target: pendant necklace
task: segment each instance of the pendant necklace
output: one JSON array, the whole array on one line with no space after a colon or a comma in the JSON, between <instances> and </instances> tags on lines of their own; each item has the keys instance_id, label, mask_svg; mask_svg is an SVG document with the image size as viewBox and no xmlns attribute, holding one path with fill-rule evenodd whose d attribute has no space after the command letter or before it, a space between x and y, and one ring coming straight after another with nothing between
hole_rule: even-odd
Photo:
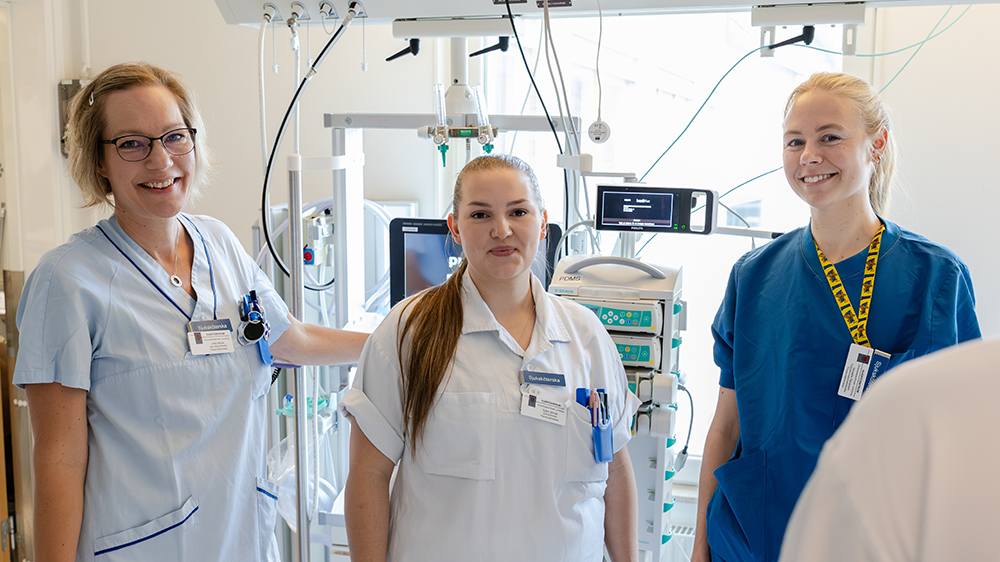
<instances>
[{"instance_id":1,"label":"pendant necklace","mask_svg":"<svg viewBox=\"0 0 1000 562\"><path fill-rule=\"evenodd\" d=\"M175 258L173 270L174 272L170 277L170 281L173 286L180 288L184 285L180 277L176 274L177 270L177 266L179 254L179 250L175 244ZM183 236L183 228L182 226L181 236Z\"/></svg>"}]
</instances>

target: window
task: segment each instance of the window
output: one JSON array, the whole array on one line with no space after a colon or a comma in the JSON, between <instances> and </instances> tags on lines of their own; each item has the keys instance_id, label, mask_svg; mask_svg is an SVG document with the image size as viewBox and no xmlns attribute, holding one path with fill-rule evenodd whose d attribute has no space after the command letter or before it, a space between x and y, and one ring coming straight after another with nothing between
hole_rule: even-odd
<instances>
[{"instance_id":1,"label":"window","mask_svg":"<svg viewBox=\"0 0 1000 562\"><path fill-rule=\"evenodd\" d=\"M601 117L612 129L607 143L591 144L585 130L597 117L599 88L596 67L598 19L552 19L553 33L572 114L583 121L582 152L593 155L595 171L634 172L641 177L684 128L723 75L742 57L759 46L759 29L750 26L750 13L604 17L600 61ZM732 70L679 141L645 177L647 185L712 189L721 195L752 178L781 167L781 123L785 100L792 89L816 71L840 71L842 57L800 47L785 47L772 58L751 54ZM643 261L684 269L683 297L689 304L688 329L683 338L680 364L695 400L695 420L689 453L700 456L718 395L718 369L714 364L710 327L723 296L732 265L753 244L749 238L722 235L702 236L677 234L641 239L636 246ZM808 224L808 208L791 191L779 169L720 198L756 228L782 232ZM486 84L489 107L495 114L543 114L515 44L508 53L487 58ZM517 155L532 164L539 177L550 216L555 221L563 216L563 183L561 170L555 167L556 145L552 134L503 133L497 141L497 150ZM528 63L533 66L539 54L541 21L521 19L516 23ZM558 120L558 108L543 51L534 76L550 113ZM840 48L840 26L817 28L814 44L837 52ZM678 439L684 443L690 414L686 397L679 397ZM603 253L612 253L613 235L603 235ZM590 181L587 201L593 210L596 182ZM778 30L779 41L796 34L799 29ZM720 213L739 227L743 223L720 207Z\"/></svg>"}]
</instances>

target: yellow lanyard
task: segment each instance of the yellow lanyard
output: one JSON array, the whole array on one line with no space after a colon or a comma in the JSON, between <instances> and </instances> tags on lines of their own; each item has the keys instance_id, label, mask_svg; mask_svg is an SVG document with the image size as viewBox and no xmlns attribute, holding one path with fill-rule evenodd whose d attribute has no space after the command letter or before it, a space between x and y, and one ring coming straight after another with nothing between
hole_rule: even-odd
<instances>
[{"instance_id":1,"label":"yellow lanyard","mask_svg":"<svg viewBox=\"0 0 1000 562\"><path fill-rule=\"evenodd\" d=\"M859 308L856 314L834 264L830 263L821 250L816 246L817 253L826 278L854 341L858 345L869 346L869 342L866 329L880 248L882 234L885 229L883 224L870 243L863 277L861 298Z\"/></svg>"}]
</instances>

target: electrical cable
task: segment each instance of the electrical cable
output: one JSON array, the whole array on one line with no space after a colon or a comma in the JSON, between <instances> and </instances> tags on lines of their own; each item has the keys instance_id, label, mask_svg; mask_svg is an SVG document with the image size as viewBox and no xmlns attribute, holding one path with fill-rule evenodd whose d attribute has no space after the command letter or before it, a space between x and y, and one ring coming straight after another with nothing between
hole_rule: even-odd
<instances>
[{"instance_id":1,"label":"electrical cable","mask_svg":"<svg viewBox=\"0 0 1000 562\"><path fill-rule=\"evenodd\" d=\"M516 41L521 57L529 76L531 82L555 139L560 154L564 153L555 125L540 93L533 76L528 66L526 58L514 21L514 17L510 7L510 0L505 0L505 4L508 14L510 25Z\"/></svg>"},{"instance_id":2,"label":"electrical cable","mask_svg":"<svg viewBox=\"0 0 1000 562\"><path fill-rule=\"evenodd\" d=\"M675 473L680 471L686 463L688 455L688 448L693 429L694 411L694 405L693 398L689 390L683 384L678 384L678 389L686 393L689 397L691 412L687 438L684 447L675 459L673 468Z\"/></svg>"},{"instance_id":3,"label":"electrical cable","mask_svg":"<svg viewBox=\"0 0 1000 562\"><path fill-rule=\"evenodd\" d=\"M289 270L278 255L270 235L270 221L268 199L270 178L275 156L281 144L290 116L298 106L298 102L305 88L316 73L318 67L322 63L330 49L341 37L356 15L357 2L352 2L344 19L340 26L324 47L312 66L297 88L280 124L275 140L265 171L262 193L261 215L262 219L262 229L267 247L275 263L286 276L290 276ZM319 286L304 284L305 288L312 290L324 290L334 283L332 278L328 284ZM299 249L292 249L293 254L299 251ZM289 217L293 216L290 209ZM301 255L296 258L301 260Z\"/></svg>"}]
</instances>

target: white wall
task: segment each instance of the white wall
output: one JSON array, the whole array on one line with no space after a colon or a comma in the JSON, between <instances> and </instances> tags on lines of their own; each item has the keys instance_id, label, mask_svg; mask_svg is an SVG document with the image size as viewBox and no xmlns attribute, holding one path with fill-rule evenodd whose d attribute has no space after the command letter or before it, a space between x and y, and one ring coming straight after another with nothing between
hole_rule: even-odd
<instances>
[{"instance_id":1,"label":"white wall","mask_svg":"<svg viewBox=\"0 0 1000 562\"><path fill-rule=\"evenodd\" d=\"M115 62L145 60L179 72L198 94L218 164L211 189L191 210L219 217L230 225L248 247L260 199L261 172L257 91L257 29L228 26L211 0L176 0L169 2L89 1L89 45L83 46L80 0L20 0L11 4L15 143L4 147L9 192L1 194L10 209L4 268L30 270L40 255L95 219L95 214L78 211L79 197L58 154L56 85L60 79L81 78L85 49L89 48L93 73ZM997 201L992 156L1000 151L1000 136L995 134L1000 116L995 99L1000 80L993 22L1000 21L1000 5L976 5L949 31L926 45L885 93L903 148L901 174L904 189L896 198L889 218L952 248L970 265L976 285L981 321L986 334L1000 334L1000 297L991 289L1000 275L1000 266L993 263L987 227ZM432 83L446 80L447 42L423 41L421 55L386 64L382 59L404 46L403 40L392 39L387 25L366 27L368 71L362 73L362 28L359 21L349 30L310 85L302 105L302 153L307 156L329 155L330 138L320 119L324 112L430 112ZM437 216L445 203L439 192L451 179L441 171L435 149L410 131L366 135L366 196L375 199L419 199L422 215ZM864 31L876 34L874 48L896 47L922 40L944 12L945 7L880 9ZM268 130L272 136L293 90L287 28L278 28L279 76L270 73L271 37L267 40ZM910 54L905 53L873 62L854 60L848 66L880 87L888 81ZM328 194L327 174L309 173L306 200ZM282 162L273 178L273 201L284 201L285 174ZM326 37L319 27L310 31L313 55L317 55ZM279 154L291 152L290 136ZM945 23L961 12L954 8Z\"/></svg>"},{"instance_id":2,"label":"white wall","mask_svg":"<svg viewBox=\"0 0 1000 562\"><path fill-rule=\"evenodd\" d=\"M926 44L894 82L883 92L883 99L892 112L892 118L902 151L899 172L900 181L888 218L957 252L971 268L977 299L977 308L984 335L1000 335L1000 294L996 291L1000 277L990 224L994 224L1000 199L1000 180L994 169L1000 152L1000 105L996 102L1000 84L1000 47L995 40L995 25L1000 19L1000 5L975 5L948 31ZM878 33L877 52L922 41L946 11L946 6L879 10L876 26ZM877 89L888 83L913 52L878 59L869 78ZM939 30L959 16L964 5L950 10Z\"/></svg>"},{"instance_id":3,"label":"white wall","mask_svg":"<svg viewBox=\"0 0 1000 562\"><path fill-rule=\"evenodd\" d=\"M258 29L226 25L215 3L208 0L174 0L170 2L99 1L89 3L89 46L81 45L80 1L72 0L22 0L12 5L19 187L5 197L17 203L11 211L13 248L23 248L24 258L5 262L5 268L30 270L42 253L96 220L99 213L80 211L77 189L65 172L65 161L58 153L56 86L61 79L81 78L85 47L90 49L92 76L115 62L146 61L180 73L198 97L217 162L210 188L202 199L189 206L189 211L213 215L226 222L249 248L251 226L258 216L262 180L257 73ZM301 153L305 156L330 156L330 131L322 126L324 112L432 112L432 83L448 79L439 61L447 58L447 42L423 41L420 57L406 57L388 65L383 59L406 45L402 39L392 39L389 25L363 26L358 19L323 63L301 102ZM439 180L433 144L416 138L415 131L366 133L366 196L374 199L417 200L426 211L436 213L441 204L435 182ZM294 72L287 25L277 26L278 75L271 73L272 37L269 27L266 44L268 133L272 140L293 92ZM329 173L307 172L304 200L328 196L331 182ZM287 201L284 157L277 159L272 187L272 203ZM309 30L312 55L317 56L328 38L321 27ZM279 155L289 154L294 148L289 128ZM363 36L369 71L361 71ZM306 55L306 31L301 29L302 54Z\"/></svg>"}]
</instances>

